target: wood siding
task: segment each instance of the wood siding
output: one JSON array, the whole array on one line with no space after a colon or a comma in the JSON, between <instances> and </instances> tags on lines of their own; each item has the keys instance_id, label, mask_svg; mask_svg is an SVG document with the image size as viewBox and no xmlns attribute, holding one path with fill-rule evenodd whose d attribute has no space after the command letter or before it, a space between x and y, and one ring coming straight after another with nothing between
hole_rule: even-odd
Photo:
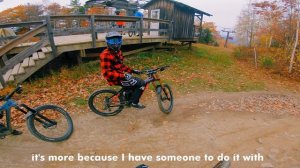
<instances>
[{"instance_id":1,"label":"wood siding","mask_svg":"<svg viewBox=\"0 0 300 168\"><path fill-rule=\"evenodd\" d=\"M173 20L174 18L174 23L173 30L174 34L173 35L175 40L186 40L193 39L194 29L194 17L195 13L187 10L183 8L175 6Z\"/></svg>"},{"instance_id":2,"label":"wood siding","mask_svg":"<svg viewBox=\"0 0 300 168\"><path fill-rule=\"evenodd\" d=\"M194 14L196 14L192 11L189 11L188 8L181 7L176 5L175 3L168 0L154 0L149 6L145 8L149 11L148 14L150 18L151 16L151 10L160 9L160 19L170 20L173 21L173 39L176 40L189 40L193 39L194 29ZM159 28L162 29L168 29L168 25L164 24L160 24Z\"/></svg>"}]
</instances>

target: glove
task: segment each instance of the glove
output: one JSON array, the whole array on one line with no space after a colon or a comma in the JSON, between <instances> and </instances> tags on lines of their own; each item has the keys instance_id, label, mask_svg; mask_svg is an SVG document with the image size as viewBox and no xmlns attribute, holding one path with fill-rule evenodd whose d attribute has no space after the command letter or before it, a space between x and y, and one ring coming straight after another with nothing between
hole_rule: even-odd
<instances>
[{"instance_id":1,"label":"glove","mask_svg":"<svg viewBox=\"0 0 300 168\"><path fill-rule=\"evenodd\" d=\"M141 74L143 72L140 70L133 70L132 72L136 74Z\"/></svg>"},{"instance_id":2,"label":"glove","mask_svg":"<svg viewBox=\"0 0 300 168\"><path fill-rule=\"evenodd\" d=\"M132 75L128 73L124 74L124 76L126 80L130 80L132 77Z\"/></svg>"}]
</instances>

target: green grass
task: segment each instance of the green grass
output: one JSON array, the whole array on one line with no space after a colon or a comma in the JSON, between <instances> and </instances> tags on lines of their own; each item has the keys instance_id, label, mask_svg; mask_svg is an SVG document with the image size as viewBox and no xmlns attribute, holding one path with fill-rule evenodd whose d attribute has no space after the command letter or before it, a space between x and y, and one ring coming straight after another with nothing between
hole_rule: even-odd
<instances>
[{"instance_id":1,"label":"green grass","mask_svg":"<svg viewBox=\"0 0 300 168\"><path fill-rule=\"evenodd\" d=\"M81 97L77 97L71 100L71 102L72 102L77 106L87 106L87 100Z\"/></svg>"},{"instance_id":2,"label":"green grass","mask_svg":"<svg viewBox=\"0 0 300 168\"><path fill-rule=\"evenodd\" d=\"M202 45L198 45L190 50L185 47L178 48L177 52L173 53L162 51L151 53L141 53L135 56L132 56L126 63L136 68L147 68L159 65L171 65L171 69L160 74L165 82L169 83L181 93L189 92L194 90L234 92L241 91L262 90L265 88L264 83L248 79L238 67L234 63L234 57L230 51L219 48Z\"/></svg>"},{"instance_id":3,"label":"green grass","mask_svg":"<svg viewBox=\"0 0 300 168\"><path fill-rule=\"evenodd\" d=\"M186 47L176 47L176 52L171 52L160 50L153 52L143 52L135 55L129 56L125 58L125 64L135 69L146 69L163 65L170 65L171 68L158 74L162 80L162 81L171 85L175 93L184 94L188 92L209 91L216 91L235 92L242 91L263 90L265 87L264 83L253 79L249 79L244 73L242 69L235 64L235 60L232 51L221 48L197 44L190 50ZM98 60L93 62L85 63L72 68L64 68L58 71L54 71L51 75L45 78L30 82L31 85L41 88L50 87L54 85L63 85L67 81L72 81L72 85L76 85L78 91L83 88L89 93L100 88L111 88L101 76ZM81 97L85 97L88 95L79 95L79 97L69 99L79 106L86 105L86 101ZM141 78L146 78L146 76L142 74ZM78 80L82 83L77 84ZM88 78L89 75L91 79Z\"/></svg>"}]
</instances>

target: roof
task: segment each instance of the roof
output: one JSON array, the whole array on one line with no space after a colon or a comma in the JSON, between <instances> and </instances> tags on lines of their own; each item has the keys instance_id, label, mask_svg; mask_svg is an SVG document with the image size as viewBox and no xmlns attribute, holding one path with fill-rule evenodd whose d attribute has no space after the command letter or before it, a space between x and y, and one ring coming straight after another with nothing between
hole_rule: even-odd
<instances>
[{"instance_id":1,"label":"roof","mask_svg":"<svg viewBox=\"0 0 300 168\"><path fill-rule=\"evenodd\" d=\"M202 14L203 14L207 16L212 16L212 15L203 11L190 6L175 0L166 0L172 2L176 5L184 8L188 8L189 12L190 10L193 11L195 12L193 13ZM144 8L149 6L155 1L157 0L151 0L151 1L147 3L143 6Z\"/></svg>"}]
</instances>

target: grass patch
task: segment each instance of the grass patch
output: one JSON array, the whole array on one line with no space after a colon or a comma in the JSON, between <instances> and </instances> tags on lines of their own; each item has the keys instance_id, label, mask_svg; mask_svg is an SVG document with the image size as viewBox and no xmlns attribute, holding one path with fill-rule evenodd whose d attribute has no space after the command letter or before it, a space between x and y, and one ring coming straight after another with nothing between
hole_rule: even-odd
<instances>
[{"instance_id":1,"label":"grass patch","mask_svg":"<svg viewBox=\"0 0 300 168\"><path fill-rule=\"evenodd\" d=\"M161 50L153 52L144 52L134 55L125 58L125 64L134 69L147 69L163 65L170 65L171 67L165 71L157 73L164 83L168 83L172 88L174 93L186 94L191 92L194 93L200 91L219 91L234 92L243 91L262 90L265 88L264 83L251 79L244 74L243 69L240 69L235 63L232 51L221 48L208 46L199 44L197 44L190 50L186 47L177 47L177 52L170 52ZM44 78L29 82L31 89L29 94L32 94L46 88L54 92L60 92L63 94L68 95L68 102L73 102L78 106L86 106L86 100L82 97L88 97L88 95L97 89L104 88L111 88L117 90L121 88L118 86L112 87L108 85L101 75L99 67L99 61L92 61L94 62L84 63L76 67L68 68L64 67L60 71L56 71ZM145 74L138 77L140 77L144 79L148 77ZM48 94L49 91L44 91Z\"/></svg>"},{"instance_id":2,"label":"grass patch","mask_svg":"<svg viewBox=\"0 0 300 168\"><path fill-rule=\"evenodd\" d=\"M261 59L261 64L264 68L268 68L268 69L273 67L274 65L274 60L272 58L268 57L263 57L262 61Z\"/></svg>"},{"instance_id":3,"label":"grass patch","mask_svg":"<svg viewBox=\"0 0 300 168\"><path fill-rule=\"evenodd\" d=\"M81 97L77 97L71 100L71 102L72 102L77 106L87 106L87 100Z\"/></svg>"}]
</instances>

